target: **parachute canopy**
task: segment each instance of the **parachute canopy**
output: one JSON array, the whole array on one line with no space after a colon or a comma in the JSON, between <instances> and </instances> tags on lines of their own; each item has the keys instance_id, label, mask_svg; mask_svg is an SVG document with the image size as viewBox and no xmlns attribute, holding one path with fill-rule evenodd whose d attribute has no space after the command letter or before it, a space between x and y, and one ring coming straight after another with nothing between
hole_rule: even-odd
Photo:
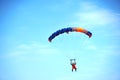
<instances>
[{"instance_id":1,"label":"parachute canopy","mask_svg":"<svg viewBox=\"0 0 120 80\"><path fill-rule=\"evenodd\" d=\"M89 31L87 31L87 30L80 27L70 27L66 28L63 28L59 30L58 30L51 35L48 39L49 42L53 41L51 40L53 39L57 36L63 33L76 32L81 32L87 35L88 37L89 35L89 39L92 35L93 34Z\"/></svg>"}]
</instances>

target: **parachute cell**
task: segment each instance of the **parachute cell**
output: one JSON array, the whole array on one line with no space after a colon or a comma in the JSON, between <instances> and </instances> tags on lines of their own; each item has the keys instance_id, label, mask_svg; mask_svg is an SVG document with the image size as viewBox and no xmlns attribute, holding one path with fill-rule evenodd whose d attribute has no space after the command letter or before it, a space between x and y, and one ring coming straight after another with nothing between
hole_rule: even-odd
<instances>
[{"instance_id":1,"label":"parachute cell","mask_svg":"<svg viewBox=\"0 0 120 80\"><path fill-rule=\"evenodd\" d=\"M53 39L57 36L61 34L67 32L65 33L74 32L81 32L89 36L89 39L92 35L92 33L91 32L84 29L80 27L67 27L69 28L65 28L58 30L51 35L48 39L49 42L53 41L51 40Z\"/></svg>"}]
</instances>

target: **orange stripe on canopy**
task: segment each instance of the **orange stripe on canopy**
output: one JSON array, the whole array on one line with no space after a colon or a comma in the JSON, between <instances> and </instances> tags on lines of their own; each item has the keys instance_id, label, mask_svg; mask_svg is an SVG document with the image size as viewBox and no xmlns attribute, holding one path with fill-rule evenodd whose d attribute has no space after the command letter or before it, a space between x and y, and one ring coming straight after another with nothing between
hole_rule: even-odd
<instances>
[{"instance_id":1,"label":"orange stripe on canopy","mask_svg":"<svg viewBox=\"0 0 120 80\"><path fill-rule=\"evenodd\" d=\"M87 30L84 29L80 27L76 27L78 28L73 28L73 30L77 31L75 32L80 32L87 33Z\"/></svg>"}]
</instances>

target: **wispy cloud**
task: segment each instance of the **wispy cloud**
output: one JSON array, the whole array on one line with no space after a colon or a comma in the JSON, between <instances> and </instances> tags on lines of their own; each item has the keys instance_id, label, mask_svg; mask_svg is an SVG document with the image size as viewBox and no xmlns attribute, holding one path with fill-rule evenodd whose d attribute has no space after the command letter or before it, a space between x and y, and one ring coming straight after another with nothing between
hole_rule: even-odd
<instances>
[{"instance_id":1,"label":"wispy cloud","mask_svg":"<svg viewBox=\"0 0 120 80\"><path fill-rule=\"evenodd\" d=\"M119 45L113 44L115 45L109 45L102 47L100 52L108 56L116 56L120 55Z\"/></svg>"},{"instance_id":2,"label":"wispy cloud","mask_svg":"<svg viewBox=\"0 0 120 80\"><path fill-rule=\"evenodd\" d=\"M8 54L7 55L7 56L12 57L24 56L29 55L27 56L32 55L47 55L58 54L59 52L59 50L55 48L52 48L51 46L44 44L42 44L37 42L33 42L35 43L24 44L20 44L16 46L17 47L13 49L15 50L13 50Z\"/></svg>"},{"instance_id":3,"label":"wispy cloud","mask_svg":"<svg viewBox=\"0 0 120 80\"><path fill-rule=\"evenodd\" d=\"M90 46L85 47L90 50L96 50L98 48L94 45L90 45Z\"/></svg>"},{"instance_id":4,"label":"wispy cloud","mask_svg":"<svg viewBox=\"0 0 120 80\"><path fill-rule=\"evenodd\" d=\"M91 41L87 40L85 40L82 45L83 45L85 49L92 50L96 51L98 47Z\"/></svg>"},{"instance_id":5,"label":"wispy cloud","mask_svg":"<svg viewBox=\"0 0 120 80\"><path fill-rule=\"evenodd\" d=\"M112 12L112 10L109 10L102 8L101 7L89 2L83 2L85 3L81 3L80 8L80 10L75 14L78 19L78 21L75 21L78 23L84 25L103 25L101 26L109 25L113 24L119 21L120 21L120 17L119 19L118 14L117 16L115 12Z\"/></svg>"}]
</instances>

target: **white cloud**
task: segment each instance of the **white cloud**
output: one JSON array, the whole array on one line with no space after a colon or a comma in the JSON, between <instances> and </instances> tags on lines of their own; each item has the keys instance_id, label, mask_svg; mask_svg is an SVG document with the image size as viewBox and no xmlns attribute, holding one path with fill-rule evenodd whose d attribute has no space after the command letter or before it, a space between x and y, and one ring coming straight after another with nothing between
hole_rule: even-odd
<instances>
[{"instance_id":1,"label":"white cloud","mask_svg":"<svg viewBox=\"0 0 120 80\"><path fill-rule=\"evenodd\" d=\"M91 46L87 46L87 49L94 50L96 50L98 48L94 45L89 45Z\"/></svg>"},{"instance_id":2,"label":"white cloud","mask_svg":"<svg viewBox=\"0 0 120 80\"><path fill-rule=\"evenodd\" d=\"M13 49L9 55L8 53L8 56L15 57L20 56L33 55L47 55L58 54L59 52L59 50L55 48L50 47L50 46L45 44L41 44L37 42L33 42L35 43L23 44L21 44L17 46L16 47L14 50Z\"/></svg>"},{"instance_id":3,"label":"white cloud","mask_svg":"<svg viewBox=\"0 0 120 80\"><path fill-rule=\"evenodd\" d=\"M109 10L105 9L102 8L94 4L87 2L85 3L81 3L80 10L81 11L79 11L75 14L78 19L77 23L84 25L104 25L102 26L106 25L110 25L115 23L119 21L120 20L118 16L119 15L115 15L117 14Z\"/></svg>"},{"instance_id":4,"label":"white cloud","mask_svg":"<svg viewBox=\"0 0 120 80\"><path fill-rule=\"evenodd\" d=\"M116 56L120 55L119 45L109 45L104 47L103 47L100 52L108 56Z\"/></svg>"},{"instance_id":5,"label":"white cloud","mask_svg":"<svg viewBox=\"0 0 120 80\"><path fill-rule=\"evenodd\" d=\"M116 57L116 56L119 57L120 56L120 52L119 47L118 47L114 45L109 46L111 45L109 45L107 46L99 47L95 52L94 56L93 54L95 61L92 62L92 64L100 66L99 65L102 67L103 66L104 67L108 65L106 64L111 64L112 66L113 62L110 61Z\"/></svg>"},{"instance_id":6,"label":"white cloud","mask_svg":"<svg viewBox=\"0 0 120 80\"><path fill-rule=\"evenodd\" d=\"M97 50L97 46L92 42L87 40L85 40L82 45L83 45L85 49L91 50L95 50L93 51Z\"/></svg>"},{"instance_id":7,"label":"white cloud","mask_svg":"<svg viewBox=\"0 0 120 80\"><path fill-rule=\"evenodd\" d=\"M87 12L79 13L78 12L78 16L80 20L81 21L86 22L90 24L104 25L110 24L111 23L116 22L116 19L113 13L112 15L110 12L103 10L99 11L101 10L97 11L95 11L89 12L85 13Z\"/></svg>"}]
</instances>

